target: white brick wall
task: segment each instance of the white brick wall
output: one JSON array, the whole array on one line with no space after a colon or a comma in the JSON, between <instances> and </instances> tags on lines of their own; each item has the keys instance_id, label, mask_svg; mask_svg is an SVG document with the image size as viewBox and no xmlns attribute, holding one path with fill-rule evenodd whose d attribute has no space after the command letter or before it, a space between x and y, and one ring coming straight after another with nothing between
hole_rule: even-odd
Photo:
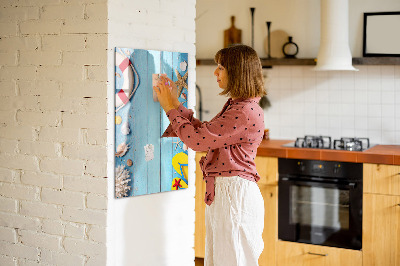
<instances>
[{"instance_id":1,"label":"white brick wall","mask_svg":"<svg viewBox=\"0 0 400 266\"><path fill-rule=\"evenodd\" d=\"M1 0L0 5L0 201L0 265L106 265L105 239L107 203L106 155L107 71L107 0L91 0L71 1L53 0Z\"/></svg>"}]
</instances>

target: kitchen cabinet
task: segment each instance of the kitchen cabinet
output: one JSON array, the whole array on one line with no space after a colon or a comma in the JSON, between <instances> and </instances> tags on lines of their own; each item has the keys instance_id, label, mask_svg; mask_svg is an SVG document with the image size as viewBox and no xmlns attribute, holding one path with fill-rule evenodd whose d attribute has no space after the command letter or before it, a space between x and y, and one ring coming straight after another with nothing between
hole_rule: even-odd
<instances>
[{"instance_id":1,"label":"kitchen cabinet","mask_svg":"<svg viewBox=\"0 0 400 266\"><path fill-rule=\"evenodd\" d=\"M278 162L277 158L257 156L255 160L257 170L261 177L260 181L258 183L261 192L264 199L264 205L265 209L263 238L264 242L264 249L259 259L259 266L276 265L275 257L276 253L277 231L277 209L278 199L277 195L278 167ZM205 205L204 201L205 189L205 184L202 179L203 175L199 165L200 158L207 154L204 152L197 152L195 157L196 163L196 179L195 183L196 187L195 202L195 257L204 258L205 252Z\"/></svg>"},{"instance_id":2,"label":"kitchen cabinet","mask_svg":"<svg viewBox=\"0 0 400 266\"><path fill-rule=\"evenodd\" d=\"M400 266L400 166L393 165L373 164L363 164L364 177L363 212L363 266L376 265L381 265Z\"/></svg>"},{"instance_id":3,"label":"kitchen cabinet","mask_svg":"<svg viewBox=\"0 0 400 266\"><path fill-rule=\"evenodd\" d=\"M358 266L362 265L362 252L355 250L337 248L306 244L283 241L278 241L277 246L277 266L286 266L290 265L293 266L337 266Z\"/></svg>"},{"instance_id":4,"label":"kitchen cabinet","mask_svg":"<svg viewBox=\"0 0 400 266\"><path fill-rule=\"evenodd\" d=\"M373 164L364 164L363 167L363 184L364 193L373 193L389 195L400 195L400 166L395 165Z\"/></svg>"},{"instance_id":5,"label":"kitchen cabinet","mask_svg":"<svg viewBox=\"0 0 400 266\"><path fill-rule=\"evenodd\" d=\"M195 184L196 188L195 197L195 257L204 258L205 254L205 208L204 197L206 189L202 171L199 166L199 162L202 156L206 156L206 152L196 152L195 158L196 164L196 177Z\"/></svg>"}]
</instances>

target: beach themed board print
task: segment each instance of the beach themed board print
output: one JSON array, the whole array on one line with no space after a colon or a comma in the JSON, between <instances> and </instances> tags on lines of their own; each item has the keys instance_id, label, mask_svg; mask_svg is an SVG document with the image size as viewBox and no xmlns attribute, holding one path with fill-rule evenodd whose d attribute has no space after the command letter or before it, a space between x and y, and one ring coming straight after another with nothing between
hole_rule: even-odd
<instances>
[{"instance_id":1,"label":"beach themed board print","mask_svg":"<svg viewBox=\"0 0 400 266\"><path fill-rule=\"evenodd\" d=\"M184 189L188 187L188 155L187 146L178 138L161 138L161 136L170 123L155 94L152 87L160 75L165 75L175 82L178 88L179 101L187 108L188 84L188 53L136 49L116 47L115 52L115 198L145 195L155 193Z\"/></svg>"}]
</instances>

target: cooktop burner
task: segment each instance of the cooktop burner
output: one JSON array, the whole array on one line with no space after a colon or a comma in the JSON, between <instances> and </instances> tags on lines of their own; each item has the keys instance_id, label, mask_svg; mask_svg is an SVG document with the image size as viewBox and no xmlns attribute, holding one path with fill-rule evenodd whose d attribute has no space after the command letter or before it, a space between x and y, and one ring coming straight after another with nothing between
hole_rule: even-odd
<instances>
[{"instance_id":1,"label":"cooktop burner","mask_svg":"<svg viewBox=\"0 0 400 266\"><path fill-rule=\"evenodd\" d=\"M368 138L360 138L352 137L354 138L347 137L343 137L332 142L330 136L319 136L307 135L303 137L298 137L295 142L289 143L282 146L288 147L305 148L331 149L339 150L356 151L363 151L371 147L370 143Z\"/></svg>"}]
</instances>

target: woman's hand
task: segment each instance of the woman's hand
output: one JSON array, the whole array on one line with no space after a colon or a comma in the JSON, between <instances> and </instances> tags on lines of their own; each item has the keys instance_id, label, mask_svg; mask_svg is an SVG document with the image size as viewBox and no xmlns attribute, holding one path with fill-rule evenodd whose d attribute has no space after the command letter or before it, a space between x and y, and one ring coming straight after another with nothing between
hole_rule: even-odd
<instances>
[{"instance_id":1,"label":"woman's hand","mask_svg":"<svg viewBox=\"0 0 400 266\"><path fill-rule=\"evenodd\" d=\"M166 113L170 110L175 109L180 105L176 106L177 95L176 90L176 85L168 78L161 76L158 83L156 87L152 87L155 92L162 108L163 108ZM176 93L173 93L174 89ZM175 96L171 95L175 94Z\"/></svg>"}]
</instances>

